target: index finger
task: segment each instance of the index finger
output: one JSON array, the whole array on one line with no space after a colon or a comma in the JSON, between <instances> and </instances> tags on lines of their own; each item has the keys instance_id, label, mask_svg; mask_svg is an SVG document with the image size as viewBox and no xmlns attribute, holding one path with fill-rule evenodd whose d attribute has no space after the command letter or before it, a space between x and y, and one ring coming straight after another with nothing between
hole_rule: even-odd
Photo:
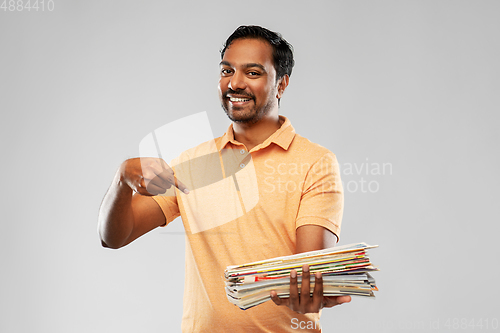
<instances>
[{"instance_id":1,"label":"index finger","mask_svg":"<svg viewBox=\"0 0 500 333\"><path fill-rule=\"evenodd\" d=\"M171 184L172 184L181 191L188 195L189 191L189 190L185 184L184 184L179 180L177 178L174 174L174 173L171 167L162 159L160 159L160 166L162 170L163 171L157 175L163 180L166 181Z\"/></svg>"},{"instance_id":2,"label":"index finger","mask_svg":"<svg viewBox=\"0 0 500 333\"><path fill-rule=\"evenodd\" d=\"M174 186L180 190L182 192L186 194L190 193L189 192L189 189L178 179L174 176L176 175L172 175L172 176L174 180Z\"/></svg>"},{"instance_id":3,"label":"index finger","mask_svg":"<svg viewBox=\"0 0 500 333\"><path fill-rule=\"evenodd\" d=\"M321 309L323 302L323 280L322 275L320 272L316 272L315 277L315 284L313 294L313 307L318 310Z\"/></svg>"}]
</instances>

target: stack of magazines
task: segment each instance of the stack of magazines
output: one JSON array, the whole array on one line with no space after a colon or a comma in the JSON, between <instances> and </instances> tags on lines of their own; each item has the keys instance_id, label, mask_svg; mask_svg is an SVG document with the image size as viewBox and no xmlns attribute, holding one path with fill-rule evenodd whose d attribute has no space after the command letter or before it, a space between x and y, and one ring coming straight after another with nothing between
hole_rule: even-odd
<instances>
[{"instance_id":1,"label":"stack of magazines","mask_svg":"<svg viewBox=\"0 0 500 333\"><path fill-rule=\"evenodd\" d=\"M345 295L374 297L373 291L377 290L374 278L368 273L379 269L372 265L367 254L368 249L378 247L368 245L364 243L357 243L337 247L269 259L236 266L228 266L225 272L226 290L228 300L242 309L247 309L260 304L270 299L270 293L273 289L281 297L289 297L290 275L291 270L297 270L299 293L301 284L302 266L307 263L311 274L310 283L311 296L314 289L314 273L321 272L323 277L323 296L341 296Z\"/></svg>"}]
</instances>

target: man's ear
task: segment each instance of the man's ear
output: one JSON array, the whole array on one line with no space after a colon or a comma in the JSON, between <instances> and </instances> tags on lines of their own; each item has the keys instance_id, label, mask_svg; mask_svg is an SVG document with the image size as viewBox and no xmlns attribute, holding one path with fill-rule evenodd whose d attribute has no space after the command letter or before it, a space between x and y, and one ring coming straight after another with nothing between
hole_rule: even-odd
<instances>
[{"instance_id":1,"label":"man's ear","mask_svg":"<svg viewBox=\"0 0 500 333\"><path fill-rule=\"evenodd\" d=\"M277 99L281 99L282 96L289 83L289 75L285 74L282 78L280 78L278 83L277 90L277 96L276 94Z\"/></svg>"}]
</instances>

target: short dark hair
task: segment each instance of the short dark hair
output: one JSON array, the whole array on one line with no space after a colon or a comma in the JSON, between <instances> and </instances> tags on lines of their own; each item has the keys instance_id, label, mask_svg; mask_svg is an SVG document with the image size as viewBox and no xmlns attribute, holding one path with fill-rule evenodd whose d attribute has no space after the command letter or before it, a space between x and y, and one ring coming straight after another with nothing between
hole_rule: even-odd
<instances>
[{"instance_id":1,"label":"short dark hair","mask_svg":"<svg viewBox=\"0 0 500 333\"><path fill-rule=\"evenodd\" d=\"M249 25L251 26L240 26L229 36L220 52L221 52L221 60L224 56L225 52L232 42L237 39L248 38L262 39L263 40L269 42L273 49L273 54L274 66L277 74L276 81L286 75L291 76L293 65L294 67L293 51L293 47L278 33L259 26Z\"/></svg>"}]
</instances>

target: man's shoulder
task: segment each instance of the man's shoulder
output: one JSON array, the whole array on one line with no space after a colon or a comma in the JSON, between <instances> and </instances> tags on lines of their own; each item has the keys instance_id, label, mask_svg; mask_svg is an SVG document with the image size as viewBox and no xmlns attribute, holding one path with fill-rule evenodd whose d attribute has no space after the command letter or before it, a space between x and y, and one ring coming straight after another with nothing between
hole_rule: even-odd
<instances>
[{"instance_id":1,"label":"man's shoulder","mask_svg":"<svg viewBox=\"0 0 500 333\"><path fill-rule=\"evenodd\" d=\"M317 143L315 143L304 137L299 134L295 134L292 144L290 148L294 150L298 153L303 154L309 158L317 160L325 156L325 155L336 156L333 152L327 148Z\"/></svg>"}]
</instances>

